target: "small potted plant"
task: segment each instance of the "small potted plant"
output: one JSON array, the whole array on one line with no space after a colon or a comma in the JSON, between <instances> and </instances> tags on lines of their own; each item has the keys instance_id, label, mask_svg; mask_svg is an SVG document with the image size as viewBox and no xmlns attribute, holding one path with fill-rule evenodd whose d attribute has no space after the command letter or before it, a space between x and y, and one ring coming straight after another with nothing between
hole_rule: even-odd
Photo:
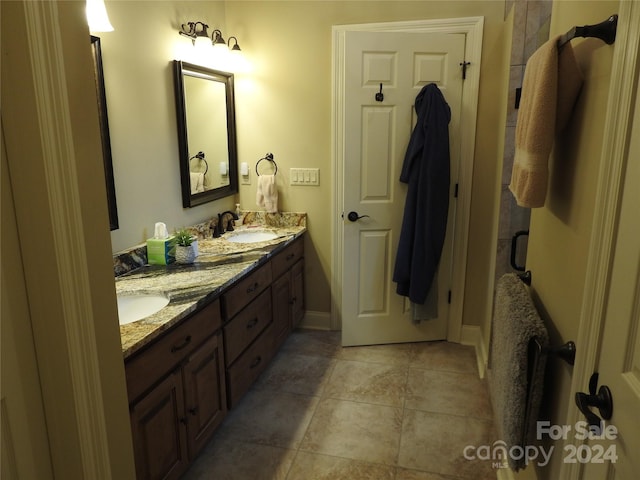
<instances>
[{"instance_id":1,"label":"small potted plant","mask_svg":"<svg viewBox=\"0 0 640 480\"><path fill-rule=\"evenodd\" d=\"M188 264L193 263L197 255L195 240L192 234L189 230L183 228L183 229L178 230L174 233L175 241L175 259L178 264Z\"/></svg>"}]
</instances>

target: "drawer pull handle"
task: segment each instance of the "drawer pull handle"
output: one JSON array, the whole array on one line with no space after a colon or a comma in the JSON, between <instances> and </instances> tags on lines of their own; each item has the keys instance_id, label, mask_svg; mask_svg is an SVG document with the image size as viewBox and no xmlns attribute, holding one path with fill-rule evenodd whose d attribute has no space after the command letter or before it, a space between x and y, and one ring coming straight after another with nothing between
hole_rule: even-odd
<instances>
[{"instance_id":1,"label":"drawer pull handle","mask_svg":"<svg viewBox=\"0 0 640 480\"><path fill-rule=\"evenodd\" d=\"M183 417L178 420L183 424L186 425L188 424L188 422L187 418Z\"/></svg>"},{"instance_id":2,"label":"drawer pull handle","mask_svg":"<svg viewBox=\"0 0 640 480\"><path fill-rule=\"evenodd\" d=\"M249 321L246 326L246 327L248 330L253 328L258 323L258 319L259 318L255 317Z\"/></svg>"},{"instance_id":3,"label":"drawer pull handle","mask_svg":"<svg viewBox=\"0 0 640 480\"><path fill-rule=\"evenodd\" d=\"M188 335L185 339L183 343L179 345L176 345L172 346L171 351L171 353L174 353L186 347L191 341L191 335Z\"/></svg>"},{"instance_id":4,"label":"drawer pull handle","mask_svg":"<svg viewBox=\"0 0 640 480\"><path fill-rule=\"evenodd\" d=\"M255 358L250 365L251 370L252 369L256 367L260 364L262 360L261 356L259 356Z\"/></svg>"},{"instance_id":5,"label":"drawer pull handle","mask_svg":"<svg viewBox=\"0 0 640 480\"><path fill-rule=\"evenodd\" d=\"M286 260L287 261L289 261L296 257L295 253L290 253L292 254L287 255Z\"/></svg>"},{"instance_id":6,"label":"drawer pull handle","mask_svg":"<svg viewBox=\"0 0 640 480\"><path fill-rule=\"evenodd\" d=\"M290 300L289 304L291 305L295 305L295 304L297 300L297 299L298 298L294 297Z\"/></svg>"},{"instance_id":7,"label":"drawer pull handle","mask_svg":"<svg viewBox=\"0 0 640 480\"><path fill-rule=\"evenodd\" d=\"M198 411L198 407L194 407L189 409L189 413L192 415L196 415Z\"/></svg>"},{"instance_id":8,"label":"drawer pull handle","mask_svg":"<svg viewBox=\"0 0 640 480\"><path fill-rule=\"evenodd\" d=\"M247 287L246 293L249 294L253 292L259 287L259 283L257 281L256 283L248 288Z\"/></svg>"}]
</instances>

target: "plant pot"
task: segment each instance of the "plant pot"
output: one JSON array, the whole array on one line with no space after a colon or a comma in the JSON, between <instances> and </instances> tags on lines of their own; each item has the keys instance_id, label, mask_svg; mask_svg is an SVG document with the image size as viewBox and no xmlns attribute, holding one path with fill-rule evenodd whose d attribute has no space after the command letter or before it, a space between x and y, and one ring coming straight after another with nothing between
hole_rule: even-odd
<instances>
[{"instance_id":1,"label":"plant pot","mask_svg":"<svg viewBox=\"0 0 640 480\"><path fill-rule=\"evenodd\" d=\"M189 264L193 263L196 257L196 251L194 245L186 246L176 245L175 250L175 259L176 263L183 264Z\"/></svg>"}]
</instances>

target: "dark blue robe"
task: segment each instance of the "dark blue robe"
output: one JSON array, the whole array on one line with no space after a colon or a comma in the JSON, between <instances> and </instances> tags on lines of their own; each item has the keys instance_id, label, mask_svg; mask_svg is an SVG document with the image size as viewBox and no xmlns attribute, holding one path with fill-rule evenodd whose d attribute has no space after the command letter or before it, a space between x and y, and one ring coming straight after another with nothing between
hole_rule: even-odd
<instances>
[{"instance_id":1,"label":"dark blue robe","mask_svg":"<svg viewBox=\"0 0 640 480\"><path fill-rule=\"evenodd\" d=\"M393 277L393 281L397 283L397 293L408 297L413 303L424 304L438 267L445 237L449 202L450 162L448 125L451 117L450 109L438 87L433 83L422 88L415 101L415 108L418 116L416 125L410 139L401 172L400 181L408 184L408 188Z\"/></svg>"}]
</instances>

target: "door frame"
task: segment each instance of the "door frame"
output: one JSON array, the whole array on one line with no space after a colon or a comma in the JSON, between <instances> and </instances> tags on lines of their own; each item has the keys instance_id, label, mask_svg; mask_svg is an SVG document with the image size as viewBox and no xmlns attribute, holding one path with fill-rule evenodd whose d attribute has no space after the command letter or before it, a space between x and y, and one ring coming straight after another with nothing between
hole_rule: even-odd
<instances>
[{"instance_id":1,"label":"door frame","mask_svg":"<svg viewBox=\"0 0 640 480\"><path fill-rule=\"evenodd\" d=\"M81 207L94 197L86 192L104 191L101 160L86 160L82 155L88 151L101 153L95 90L88 81L70 94L70 89L90 71L89 32L81 12L84 7L73 1L66 7L59 2L35 2L20 0L7 7L12 30L22 35L2 45L12 60L12 70L7 85L17 86L16 76L22 80L15 96L3 105L2 125L15 207L31 321L48 433L53 473L56 478L93 478L97 479L130 478L135 471L124 373L111 265L106 192L104 204L92 204L90 213ZM95 124L74 122L73 114L80 112L96 119ZM98 173L90 178L81 176L91 169ZM76 43L80 37L87 43ZM86 57L77 57L84 50Z\"/></svg>"},{"instance_id":2,"label":"door frame","mask_svg":"<svg viewBox=\"0 0 640 480\"><path fill-rule=\"evenodd\" d=\"M611 274L624 177L632 123L640 120L640 112L634 112L636 85L640 75L640 0L632 0L619 3L619 17L613 59L604 130L604 135L595 201L595 209L587 263L587 270L578 331L576 360L572 377L571 392L583 391L588 384L592 373L597 370L600 354L602 335L607 305L607 295L611 281ZM580 464L563 463L558 477L569 480L581 480ZM570 402L566 415L567 423L572 425L583 418L575 404ZM577 446L581 443L575 438L566 441Z\"/></svg>"},{"instance_id":3,"label":"door frame","mask_svg":"<svg viewBox=\"0 0 640 480\"><path fill-rule=\"evenodd\" d=\"M484 16L458 18L346 25L333 26L332 31L332 173L334 180L332 187L332 211L334 215L332 226L332 270L331 289L332 295L331 318L331 330L340 330L342 325L342 266L344 222L340 215L343 204L344 127L345 109L344 95L345 87L345 34L350 31L416 33L448 33L465 35L465 59L460 59L470 63L463 86L462 105L465 116L460 121L461 153L458 180L459 186L455 217L452 259L451 287L456 293L450 305L447 340L460 343L462 327L462 321L471 198L472 177L474 160L477 113Z\"/></svg>"}]
</instances>

